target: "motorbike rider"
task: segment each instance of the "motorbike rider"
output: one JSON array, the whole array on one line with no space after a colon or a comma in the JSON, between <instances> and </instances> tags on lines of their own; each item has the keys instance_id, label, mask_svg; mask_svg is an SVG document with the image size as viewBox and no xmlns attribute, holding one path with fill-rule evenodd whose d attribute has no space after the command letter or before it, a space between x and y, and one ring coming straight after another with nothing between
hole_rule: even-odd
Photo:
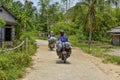
<instances>
[{"instance_id":1,"label":"motorbike rider","mask_svg":"<svg viewBox=\"0 0 120 80\"><path fill-rule=\"evenodd\" d=\"M51 36L54 35L53 31L50 31L50 35L49 33L48 38L49 40Z\"/></svg>"},{"instance_id":2,"label":"motorbike rider","mask_svg":"<svg viewBox=\"0 0 120 80\"><path fill-rule=\"evenodd\" d=\"M49 47L51 42L53 41L55 46L56 40L55 36L52 30L50 33L50 35L48 35L48 47Z\"/></svg>"},{"instance_id":3,"label":"motorbike rider","mask_svg":"<svg viewBox=\"0 0 120 80\"><path fill-rule=\"evenodd\" d=\"M57 50L57 54L59 57L60 59L60 55L62 47L63 47L62 42L64 42L66 46L67 44L69 47L69 51L71 54L71 49L70 44L68 40L68 37L64 34L64 30L60 30L60 35L56 44L57 48L56 52ZM70 56L70 55L69 54L69 56Z\"/></svg>"},{"instance_id":4,"label":"motorbike rider","mask_svg":"<svg viewBox=\"0 0 120 80\"><path fill-rule=\"evenodd\" d=\"M60 30L60 38L59 36L58 41L64 42L68 42L68 38L65 34L64 36L64 30Z\"/></svg>"}]
</instances>

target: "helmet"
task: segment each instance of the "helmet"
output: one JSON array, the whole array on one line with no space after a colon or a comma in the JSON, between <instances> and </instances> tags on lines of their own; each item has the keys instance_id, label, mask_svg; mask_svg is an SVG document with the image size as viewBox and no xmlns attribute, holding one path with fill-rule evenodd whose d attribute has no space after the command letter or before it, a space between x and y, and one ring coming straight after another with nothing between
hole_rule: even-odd
<instances>
[{"instance_id":1,"label":"helmet","mask_svg":"<svg viewBox=\"0 0 120 80\"><path fill-rule=\"evenodd\" d=\"M53 33L53 31L49 32L52 33Z\"/></svg>"},{"instance_id":2,"label":"helmet","mask_svg":"<svg viewBox=\"0 0 120 80\"><path fill-rule=\"evenodd\" d=\"M60 30L60 33L64 33L64 30Z\"/></svg>"}]
</instances>

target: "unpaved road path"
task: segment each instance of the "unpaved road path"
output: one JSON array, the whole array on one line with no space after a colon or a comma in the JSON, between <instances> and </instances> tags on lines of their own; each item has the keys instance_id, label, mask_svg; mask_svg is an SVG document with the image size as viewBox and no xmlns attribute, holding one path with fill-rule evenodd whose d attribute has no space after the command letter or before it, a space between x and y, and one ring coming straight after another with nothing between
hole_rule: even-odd
<instances>
[{"instance_id":1,"label":"unpaved road path","mask_svg":"<svg viewBox=\"0 0 120 80\"><path fill-rule=\"evenodd\" d=\"M39 47L37 50L36 54L33 57L33 66L27 69L27 72L25 76L21 79L19 80L120 80L120 66L109 64L105 64L101 62L101 59L94 57L84 53L78 48L72 48L72 53L70 59L69 57L66 64L65 64L61 62L58 58L55 51L49 51L48 47L47 46L47 41L37 40L37 43Z\"/></svg>"}]
</instances>

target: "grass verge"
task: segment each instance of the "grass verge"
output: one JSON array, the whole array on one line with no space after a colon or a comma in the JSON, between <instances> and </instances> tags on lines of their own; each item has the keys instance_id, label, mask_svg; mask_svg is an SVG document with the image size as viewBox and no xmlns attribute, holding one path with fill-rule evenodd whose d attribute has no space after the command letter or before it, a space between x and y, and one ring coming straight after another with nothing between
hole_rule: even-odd
<instances>
[{"instance_id":1,"label":"grass verge","mask_svg":"<svg viewBox=\"0 0 120 80\"><path fill-rule=\"evenodd\" d=\"M93 55L93 56L102 58L104 63L111 63L115 64L120 65L120 56L110 55L105 53L111 51L111 49L119 49L120 47L111 46L105 43L106 44L102 43L92 44L90 49L89 50L88 44L84 43L80 43L76 40L73 41L73 39L71 42L73 46L75 46L79 47L86 53Z\"/></svg>"}]
</instances>

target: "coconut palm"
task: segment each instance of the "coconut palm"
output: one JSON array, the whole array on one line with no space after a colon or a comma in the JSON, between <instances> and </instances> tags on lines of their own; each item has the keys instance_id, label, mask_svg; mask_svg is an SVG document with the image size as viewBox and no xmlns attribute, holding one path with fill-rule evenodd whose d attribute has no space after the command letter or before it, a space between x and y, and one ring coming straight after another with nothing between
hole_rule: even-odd
<instances>
[{"instance_id":1,"label":"coconut palm","mask_svg":"<svg viewBox=\"0 0 120 80\"><path fill-rule=\"evenodd\" d=\"M96 21L95 12L95 8L96 0L81 0L84 1L79 4L84 5L88 7L88 10L85 22L87 24L85 24L87 27L89 31L89 50L90 48L91 43L92 39L92 36L93 30L96 26Z\"/></svg>"}]
</instances>

